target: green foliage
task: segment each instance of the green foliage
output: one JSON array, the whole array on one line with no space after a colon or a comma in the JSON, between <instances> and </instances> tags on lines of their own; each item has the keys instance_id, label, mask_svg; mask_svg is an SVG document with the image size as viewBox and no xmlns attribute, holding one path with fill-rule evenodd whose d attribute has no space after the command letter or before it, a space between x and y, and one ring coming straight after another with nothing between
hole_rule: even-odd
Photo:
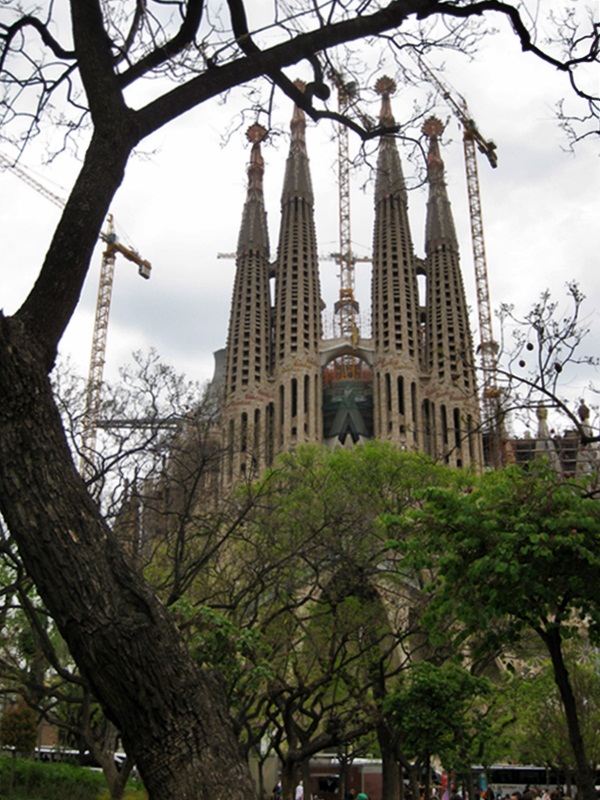
<instances>
[{"instance_id":1,"label":"green foliage","mask_svg":"<svg viewBox=\"0 0 600 800\"><path fill-rule=\"evenodd\" d=\"M423 508L408 511L401 524L413 535L400 545L407 561L418 571L431 570L429 588L432 598L429 616L431 622L449 612L457 616L469 630L481 632L481 642L491 648L512 640L526 627L537 631L559 626L563 637L573 634L584 620L592 636L600 632L600 583L597 579L600 569L600 504L585 495L585 485L577 485L560 479L548 464L535 462L524 468L514 467L486 474L472 481L468 487L433 487L423 494Z\"/></svg>"},{"instance_id":2,"label":"green foliage","mask_svg":"<svg viewBox=\"0 0 600 800\"><path fill-rule=\"evenodd\" d=\"M126 790L123 797L123 800L147 800L148 796L143 786L140 784L127 789ZM108 789L99 796L98 800L110 800L110 794Z\"/></svg>"},{"instance_id":3,"label":"green foliage","mask_svg":"<svg viewBox=\"0 0 600 800\"><path fill-rule=\"evenodd\" d=\"M446 485L449 470L434 463L422 454L402 452L388 443L371 441L353 450L330 450L324 447L304 446L282 456L256 489L263 500L253 517L255 535L268 547L273 560L278 559L279 577L283 576L281 566L290 568L283 571L284 585L292 588L304 577L313 577L316 571L338 570L343 563L380 565L387 551L389 531L381 519L402 513L414 504L416 497L430 485ZM310 558L305 556L310 548Z\"/></svg>"},{"instance_id":4,"label":"green foliage","mask_svg":"<svg viewBox=\"0 0 600 800\"><path fill-rule=\"evenodd\" d=\"M204 558L201 577L172 608L198 662L221 672L240 727L249 740L252 723L259 739L264 736L264 720L268 720L271 741L306 742L323 735L329 747L372 732L377 713L374 684L380 697L386 690L386 680L403 668L396 655L399 641L409 647L406 615L392 610L406 607L407 588L387 545L392 534L383 517L405 513L429 485L448 485L448 471L421 454L404 453L390 444L374 441L349 451L306 445L280 457L274 467L255 484L239 486L235 496L227 498L227 512L236 524L221 525L219 531L227 530L226 538L215 542L210 558Z\"/></svg>"},{"instance_id":5,"label":"green foliage","mask_svg":"<svg viewBox=\"0 0 600 800\"><path fill-rule=\"evenodd\" d=\"M555 766L572 771L576 768L564 723L564 708L554 680L551 664L545 660L538 669L522 676L514 681L518 691L516 707L517 713L513 739L514 747L513 758L519 762ZM600 763L600 682L595 653L590 660L576 661L572 653L581 654L581 648L573 648L567 665L576 700L587 754L591 764Z\"/></svg>"},{"instance_id":6,"label":"green foliage","mask_svg":"<svg viewBox=\"0 0 600 800\"><path fill-rule=\"evenodd\" d=\"M5 709L0 720L0 743L5 746L12 747L19 753L23 755L29 755L34 750L36 743L38 726L35 712L25 704L20 697L16 704Z\"/></svg>"},{"instance_id":7,"label":"green foliage","mask_svg":"<svg viewBox=\"0 0 600 800\"><path fill-rule=\"evenodd\" d=\"M491 734L490 722L485 713L487 700L491 693L491 686L487 679L470 674L466 669L454 663L448 663L437 666L428 662L419 662L410 668L403 686L384 701L384 711L392 722L399 735L404 753L411 759L437 756L446 769L470 767L475 761L475 755L481 747L481 739Z\"/></svg>"},{"instance_id":8,"label":"green foliage","mask_svg":"<svg viewBox=\"0 0 600 800\"><path fill-rule=\"evenodd\" d=\"M9 788L12 784L12 797L16 800L96 800L107 784L101 773L85 768L64 764L46 764L35 761L0 756L0 792L3 796L9 797Z\"/></svg>"},{"instance_id":9,"label":"green foliage","mask_svg":"<svg viewBox=\"0 0 600 800\"><path fill-rule=\"evenodd\" d=\"M124 793L123 800L148 800L148 795L142 783L130 781ZM98 800L110 800L110 793L108 788L99 795Z\"/></svg>"},{"instance_id":10,"label":"green foliage","mask_svg":"<svg viewBox=\"0 0 600 800\"><path fill-rule=\"evenodd\" d=\"M490 658L519 645L527 635L537 634L551 660L555 681L561 697L581 795L592 800L593 782L573 690L564 661L564 643L583 635L593 642L600 638L600 504L589 495L586 481L567 481L543 461L535 461L522 468L515 466L474 478L468 485L430 488L423 493L421 508L411 509L392 523L407 535L397 545L406 566L415 571L429 599L429 607L422 619L433 637L460 653L468 639L469 652L480 658Z\"/></svg>"},{"instance_id":11,"label":"green foliage","mask_svg":"<svg viewBox=\"0 0 600 800\"><path fill-rule=\"evenodd\" d=\"M269 665L269 648L258 630L247 628L240 628L224 613L206 606L194 607L187 598L181 598L171 608L181 626L188 630L188 645L196 660L204 666L218 670L228 686L230 693L241 690L239 684L243 679L243 692L257 691L261 682L271 677L271 671Z\"/></svg>"}]
</instances>

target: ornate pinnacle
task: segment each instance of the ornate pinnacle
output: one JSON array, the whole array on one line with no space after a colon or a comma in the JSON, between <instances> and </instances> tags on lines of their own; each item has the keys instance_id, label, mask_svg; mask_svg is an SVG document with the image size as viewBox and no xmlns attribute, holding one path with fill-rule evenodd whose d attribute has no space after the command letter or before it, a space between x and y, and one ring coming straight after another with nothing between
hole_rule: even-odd
<instances>
[{"instance_id":1,"label":"ornate pinnacle","mask_svg":"<svg viewBox=\"0 0 600 800\"><path fill-rule=\"evenodd\" d=\"M267 135L267 130L263 126L258 123L255 123L251 126L250 126L246 133L248 140L254 144L259 143L265 139Z\"/></svg>"},{"instance_id":2,"label":"ornate pinnacle","mask_svg":"<svg viewBox=\"0 0 600 800\"><path fill-rule=\"evenodd\" d=\"M305 141L305 133L306 121L304 111L295 104L293 115L291 122L292 140L298 140L304 143ZM305 82L299 79L295 79L294 85L300 92L304 93L306 86Z\"/></svg>"},{"instance_id":3,"label":"ornate pinnacle","mask_svg":"<svg viewBox=\"0 0 600 800\"><path fill-rule=\"evenodd\" d=\"M385 75L378 79L375 85L375 91L382 97L382 101L380 115L380 120L383 125L393 125L395 121L392 113L391 106L390 97L396 90L396 84L393 79Z\"/></svg>"},{"instance_id":4,"label":"ornate pinnacle","mask_svg":"<svg viewBox=\"0 0 600 800\"><path fill-rule=\"evenodd\" d=\"M427 119L423 125L422 130L423 133L430 138L434 137L437 138L441 135L444 129L444 125L442 123L437 117L431 117Z\"/></svg>"},{"instance_id":5,"label":"ornate pinnacle","mask_svg":"<svg viewBox=\"0 0 600 800\"><path fill-rule=\"evenodd\" d=\"M378 94L383 96L385 95L390 96L395 93L397 87L395 81L386 75L380 77L377 81L375 85L375 90Z\"/></svg>"},{"instance_id":6,"label":"ornate pinnacle","mask_svg":"<svg viewBox=\"0 0 600 800\"><path fill-rule=\"evenodd\" d=\"M429 138L430 142L428 157L428 168L430 181L439 180L443 180L444 165L440 154L439 143L439 139L445 127L437 117L431 117L425 121L422 129L423 133Z\"/></svg>"},{"instance_id":7,"label":"ornate pinnacle","mask_svg":"<svg viewBox=\"0 0 600 800\"><path fill-rule=\"evenodd\" d=\"M260 148L260 143L267 137L267 130L259 124L255 123L246 132L247 139L252 143L252 147L248 172L249 184L248 188L262 190L262 179L264 172L264 162Z\"/></svg>"}]
</instances>

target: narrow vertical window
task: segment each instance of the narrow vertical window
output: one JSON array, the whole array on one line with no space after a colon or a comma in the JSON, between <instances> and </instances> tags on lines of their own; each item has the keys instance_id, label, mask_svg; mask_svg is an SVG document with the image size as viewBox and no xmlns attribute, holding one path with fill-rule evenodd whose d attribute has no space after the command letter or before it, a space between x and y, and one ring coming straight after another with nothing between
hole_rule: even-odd
<instances>
[{"instance_id":1,"label":"narrow vertical window","mask_svg":"<svg viewBox=\"0 0 600 800\"><path fill-rule=\"evenodd\" d=\"M260 409L256 409L254 413L254 419L253 442L253 449L255 457L256 457L260 448L261 424L261 413Z\"/></svg>"},{"instance_id":2,"label":"narrow vertical window","mask_svg":"<svg viewBox=\"0 0 600 800\"><path fill-rule=\"evenodd\" d=\"M460 413L459 409L455 408L453 413L454 429L454 440L456 448L460 448L461 442L461 434Z\"/></svg>"},{"instance_id":3,"label":"narrow vertical window","mask_svg":"<svg viewBox=\"0 0 600 800\"><path fill-rule=\"evenodd\" d=\"M404 387L404 380L402 376L398 376L397 381L398 403L398 410L399 414L404 415L405 413Z\"/></svg>"},{"instance_id":4,"label":"narrow vertical window","mask_svg":"<svg viewBox=\"0 0 600 800\"><path fill-rule=\"evenodd\" d=\"M245 411L241 416L240 442L240 452L246 452L247 448L248 426L248 415Z\"/></svg>"}]
</instances>

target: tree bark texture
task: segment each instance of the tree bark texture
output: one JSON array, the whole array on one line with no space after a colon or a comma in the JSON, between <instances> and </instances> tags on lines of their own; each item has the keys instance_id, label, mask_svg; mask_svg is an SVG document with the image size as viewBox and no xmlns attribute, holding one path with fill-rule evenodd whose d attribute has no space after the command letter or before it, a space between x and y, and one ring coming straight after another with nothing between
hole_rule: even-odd
<instances>
[{"instance_id":1,"label":"tree bark texture","mask_svg":"<svg viewBox=\"0 0 600 800\"><path fill-rule=\"evenodd\" d=\"M225 694L213 673L200 669L191 659L171 617L131 561L118 547L73 465L43 363L48 352L20 319L0 317L0 510L18 546L24 563L78 663L108 715L122 731L126 750L135 758L152 800L230 800L253 797L254 787L232 731Z\"/></svg>"},{"instance_id":2,"label":"tree bark texture","mask_svg":"<svg viewBox=\"0 0 600 800\"><path fill-rule=\"evenodd\" d=\"M394 747L386 747L381 750L382 766L382 800L399 800L400 794L400 770L398 762L395 756Z\"/></svg>"},{"instance_id":3,"label":"tree bark texture","mask_svg":"<svg viewBox=\"0 0 600 800\"><path fill-rule=\"evenodd\" d=\"M58 344L77 306L98 237L113 198L123 179L127 161L134 145L138 141L132 121L127 118L120 122L115 121L114 130L107 132L94 132L82 166L52 239L39 275L28 296L16 315L27 327L30 338L38 340L45 368L49 372L53 365Z\"/></svg>"}]
</instances>

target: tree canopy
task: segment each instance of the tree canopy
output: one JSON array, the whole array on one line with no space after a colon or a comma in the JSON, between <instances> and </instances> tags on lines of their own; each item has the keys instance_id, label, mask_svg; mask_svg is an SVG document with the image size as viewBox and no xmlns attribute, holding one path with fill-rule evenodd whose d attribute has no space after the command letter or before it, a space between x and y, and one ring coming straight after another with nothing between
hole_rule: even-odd
<instances>
[{"instance_id":1,"label":"tree canopy","mask_svg":"<svg viewBox=\"0 0 600 800\"><path fill-rule=\"evenodd\" d=\"M578 82L580 67L596 62L598 51L598 27L591 21L583 30L566 21L560 41L538 45L533 22L518 6L498 0L459 3L428 0L341 3L336 0L309 6L278 2L258 14L241 0L230 0L215 11L202 0L183 2L112 2L71 0L70 4L43 3L3 4L0 25L1 118L4 133L22 147L48 121L64 130L68 144L86 124L83 161L36 280L22 306L10 317L0 314L0 513L18 545L25 566L84 674L108 715L121 729L128 752L134 757L153 800L172 798L248 799L254 793L249 773L240 756L228 715L226 696L210 670L199 668L188 652L173 620L141 575L137 565L119 547L74 465L47 377L55 361L58 344L78 302L95 243L131 153L147 136L191 109L242 84L262 79L268 93L276 86L315 119L339 117L324 104L330 92L328 73L333 50L366 39L393 49L405 46L404 31L417 48L440 46L469 47L477 20L500 16L509 20L521 47L568 76L588 115L596 112L595 100ZM285 69L302 61L310 64L312 77L303 94L293 84ZM342 120L360 135L369 139L385 131L358 116Z\"/></svg>"},{"instance_id":2,"label":"tree canopy","mask_svg":"<svg viewBox=\"0 0 600 800\"><path fill-rule=\"evenodd\" d=\"M585 797L593 797L592 775L586 755L577 709L564 654L565 641L580 634L597 641L600 618L600 593L596 576L600 567L600 509L596 500L587 494L587 482L577 483L563 479L546 461L535 461L523 468L513 467L484 475L472 483L465 481L451 489L435 488L426 491L424 507L408 512L404 523L412 535L399 545L408 562L418 570L432 599L426 616L439 636L450 636L457 648L467 632L476 637L469 642L473 653L497 652L503 646L517 643L525 632L536 632L551 660L555 679L565 710L565 718L577 768L578 782ZM448 626L448 620L456 619L459 624Z\"/></svg>"}]
</instances>

